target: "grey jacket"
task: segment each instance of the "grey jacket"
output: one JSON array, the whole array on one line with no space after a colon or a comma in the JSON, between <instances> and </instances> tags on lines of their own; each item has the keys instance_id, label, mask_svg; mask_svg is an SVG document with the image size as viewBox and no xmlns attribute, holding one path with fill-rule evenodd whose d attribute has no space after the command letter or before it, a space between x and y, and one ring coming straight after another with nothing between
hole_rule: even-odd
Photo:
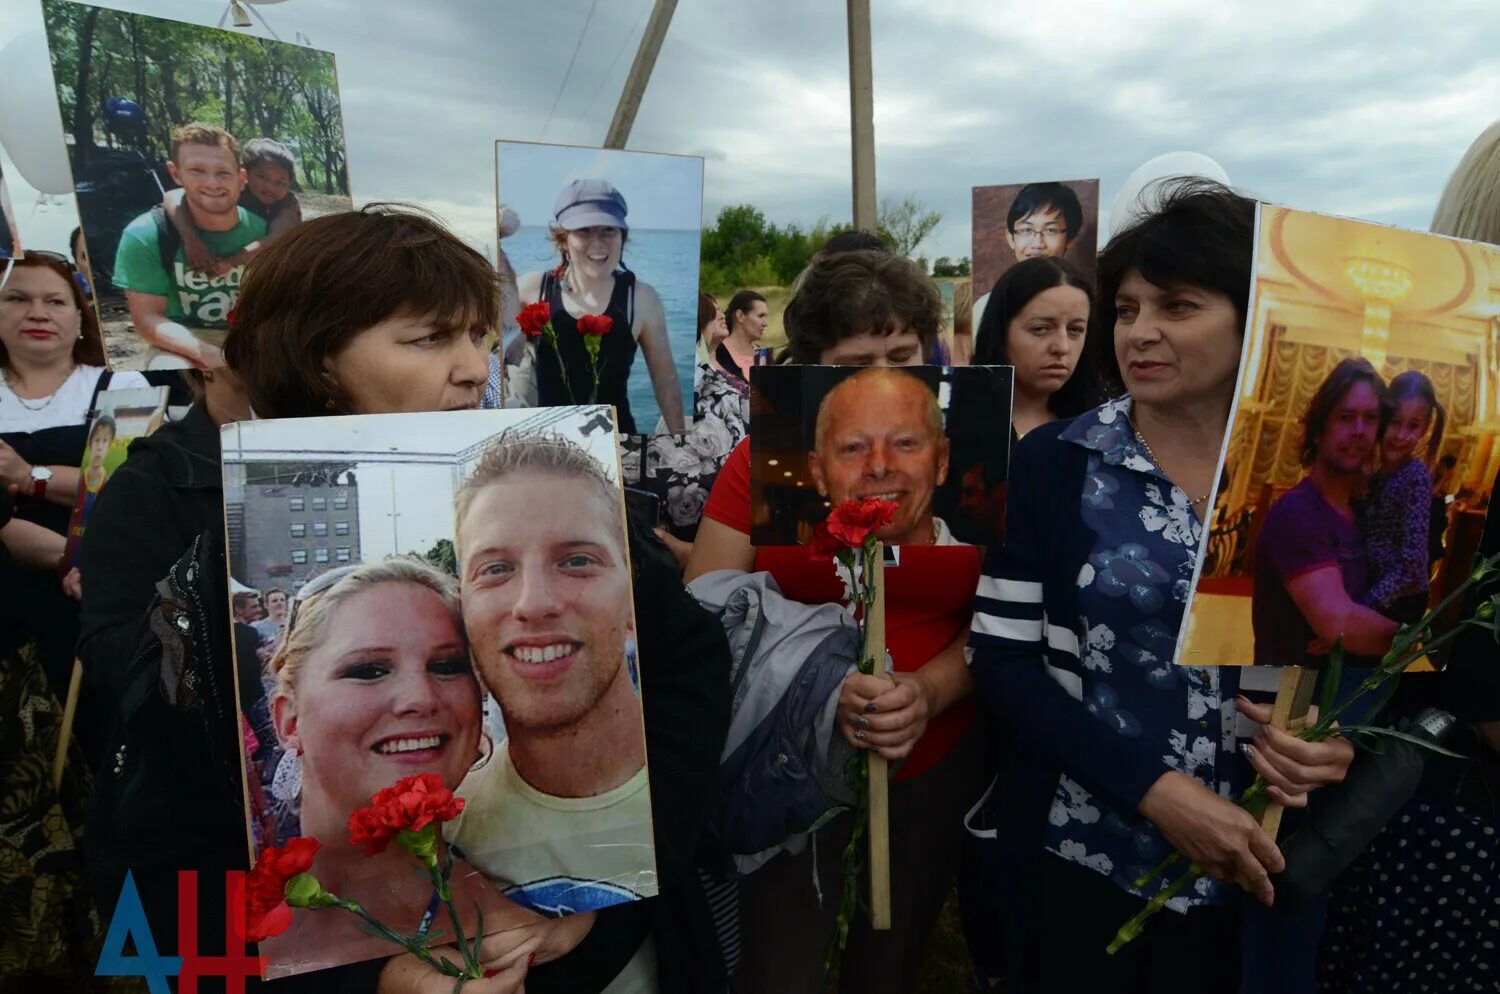
<instances>
[{"instance_id":1,"label":"grey jacket","mask_svg":"<svg viewBox=\"0 0 1500 994\"><path fill-rule=\"evenodd\" d=\"M810 606L785 598L770 574L721 569L698 578L688 587L702 605L720 617L731 647L732 719L721 758L718 807L710 834L736 874L746 875L781 851L801 852L812 832L851 803L854 796L844 770L853 751L835 726L837 700L843 680L856 669L858 631L848 613L838 604Z\"/></svg>"}]
</instances>

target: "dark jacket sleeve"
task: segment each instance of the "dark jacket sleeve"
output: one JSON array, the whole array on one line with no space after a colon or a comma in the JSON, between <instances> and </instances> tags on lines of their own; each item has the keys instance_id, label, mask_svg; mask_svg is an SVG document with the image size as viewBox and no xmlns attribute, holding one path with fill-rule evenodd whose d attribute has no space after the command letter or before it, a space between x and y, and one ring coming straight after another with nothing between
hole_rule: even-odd
<instances>
[{"instance_id":1,"label":"dark jacket sleeve","mask_svg":"<svg viewBox=\"0 0 1500 994\"><path fill-rule=\"evenodd\" d=\"M26 620L21 598L8 596L0 598L0 654L10 653L24 642L26 630ZM5 545L0 542L0 589L17 590L26 581L22 567L15 563ZM9 523L14 514L14 499L7 488L0 487L0 529Z\"/></svg>"},{"instance_id":2,"label":"dark jacket sleeve","mask_svg":"<svg viewBox=\"0 0 1500 994\"><path fill-rule=\"evenodd\" d=\"M1133 812L1154 782L1169 769L1159 752L1141 740L1122 737L1094 718L1046 672L1047 625L1073 630L1075 617L1047 619L1043 603L1072 599L1057 587L1064 582L1055 565L1061 544L1082 525L1076 512L1082 494L1062 495L1055 483L1070 453L1058 453L1063 442L1033 433L1019 444L1011 466L1004 542L987 553L975 615L971 672L979 695L991 713L1004 722L1011 748L1046 766L1057 766L1119 811Z\"/></svg>"},{"instance_id":3,"label":"dark jacket sleeve","mask_svg":"<svg viewBox=\"0 0 1500 994\"><path fill-rule=\"evenodd\" d=\"M1459 717L1471 721L1500 721L1500 636L1484 628L1468 627L1454 640L1445 669L1438 676L1438 705ZM1493 496L1481 536L1476 560L1500 554L1500 505ZM1462 617L1472 617L1482 602L1500 592L1500 587L1492 580L1485 583L1482 590L1472 588L1465 599ZM1411 675L1403 678L1403 683L1416 682ZM1420 683L1433 683L1431 679L1422 679ZM1494 483L1500 487L1500 473Z\"/></svg>"},{"instance_id":4,"label":"dark jacket sleeve","mask_svg":"<svg viewBox=\"0 0 1500 994\"><path fill-rule=\"evenodd\" d=\"M188 550L194 536L187 534L179 516L172 513L180 502L166 483L145 468L126 460L99 495L80 545L79 566L83 593L78 654L91 685L108 701L119 700L125 669L150 637L149 609L155 597L157 585Z\"/></svg>"},{"instance_id":5,"label":"dark jacket sleeve","mask_svg":"<svg viewBox=\"0 0 1500 994\"><path fill-rule=\"evenodd\" d=\"M719 621L691 597L670 554L653 535L631 523L635 602L659 897L604 909L586 939L565 958L533 969L525 981L528 993L600 991L634 955L649 931L655 933L661 993L711 991L722 979L722 960L698 874L698 845L716 799L715 781L730 718L730 651Z\"/></svg>"},{"instance_id":6,"label":"dark jacket sleeve","mask_svg":"<svg viewBox=\"0 0 1500 994\"><path fill-rule=\"evenodd\" d=\"M321 971L312 972L261 983L258 989L265 994L375 994L378 988L379 976L389 960L376 959Z\"/></svg>"}]
</instances>

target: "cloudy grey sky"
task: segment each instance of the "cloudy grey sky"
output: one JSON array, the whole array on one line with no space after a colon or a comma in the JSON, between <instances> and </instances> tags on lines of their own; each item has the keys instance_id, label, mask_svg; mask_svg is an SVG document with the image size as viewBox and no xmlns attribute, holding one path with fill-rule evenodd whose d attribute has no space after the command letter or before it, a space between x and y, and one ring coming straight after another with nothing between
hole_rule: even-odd
<instances>
[{"instance_id":1,"label":"cloudy grey sky","mask_svg":"<svg viewBox=\"0 0 1500 994\"><path fill-rule=\"evenodd\" d=\"M702 198L702 160L698 157L583 148L550 144L506 142L496 145L497 190L500 201L518 212L523 225L544 225L551 221L560 192L576 179L601 178L609 180L627 201L627 222L633 230L649 229L690 230L699 227Z\"/></svg>"},{"instance_id":2,"label":"cloudy grey sky","mask_svg":"<svg viewBox=\"0 0 1500 994\"><path fill-rule=\"evenodd\" d=\"M922 255L968 255L971 186L1059 177L1100 177L1105 210L1128 172L1156 154L1188 148L1217 158L1239 187L1268 201L1424 228L1444 182L1466 146L1500 111L1500 22L1491 0L1270 0L1206 3L1194 0L873 0L877 183L881 197L915 194L945 216ZM441 213L477 245L493 246L494 139L601 143L651 0L598 0L570 79L559 87L594 0L293 0L260 8L284 40L299 31L338 57L355 198L420 200ZM849 217L848 67L843 3L832 0L681 0L637 120L630 148L705 156L705 218L729 204L752 203L778 224ZM107 5L213 25L224 7L220 0L117 0ZM40 23L37 0L0 0L0 44ZM11 191L24 225L36 195L25 187Z\"/></svg>"}]
</instances>

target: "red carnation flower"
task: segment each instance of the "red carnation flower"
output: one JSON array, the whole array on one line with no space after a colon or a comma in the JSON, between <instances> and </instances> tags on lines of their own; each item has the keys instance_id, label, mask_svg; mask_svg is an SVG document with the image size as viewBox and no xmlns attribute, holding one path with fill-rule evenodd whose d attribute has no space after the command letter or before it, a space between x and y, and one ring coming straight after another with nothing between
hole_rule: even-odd
<instances>
[{"instance_id":1,"label":"red carnation flower","mask_svg":"<svg viewBox=\"0 0 1500 994\"><path fill-rule=\"evenodd\" d=\"M835 556L846 547L844 543L833 537L830 532L826 521L817 524L809 547L813 555L820 557Z\"/></svg>"},{"instance_id":2,"label":"red carnation flower","mask_svg":"<svg viewBox=\"0 0 1500 994\"><path fill-rule=\"evenodd\" d=\"M516 318L522 332L531 337L539 337L551 322L550 305L545 301L540 301L523 307Z\"/></svg>"},{"instance_id":3,"label":"red carnation flower","mask_svg":"<svg viewBox=\"0 0 1500 994\"><path fill-rule=\"evenodd\" d=\"M231 306L225 316L225 322L228 327L233 327L235 321L237 309L237 304L232 306Z\"/></svg>"},{"instance_id":4,"label":"red carnation flower","mask_svg":"<svg viewBox=\"0 0 1500 994\"><path fill-rule=\"evenodd\" d=\"M263 850L245 879L246 923L246 940L258 942L284 932L291 925L291 912L285 901L285 889L288 881L310 869L321 844L314 838L299 837L291 840L283 848L269 847Z\"/></svg>"},{"instance_id":5,"label":"red carnation flower","mask_svg":"<svg viewBox=\"0 0 1500 994\"><path fill-rule=\"evenodd\" d=\"M368 806L355 811L349 818L350 844L364 846L364 855L371 856L384 852L390 842L402 831L418 832L433 822L445 822L457 817L464 807L464 801L455 797L437 774L424 773L402 779L393 786L377 792Z\"/></svg>"},{"instance_id":6,"label":"red carnation flower","mask_svg":"<svg viewBox=\"0 0 1500 994\"><path fill-rule=\"evenodd\" d=\"M830 513L824 523L830 539L851 548L860 548L871 533L892 523L897 506L896 502L875 498L847 500Z\"/></svg>"},{"instance_id":7,"label":"red carnation flower","mask_svg":"<svg viewBox=\"0 0 1500 994\"><path fill-rule=\"evenodd\" d=\"M577 319L577 327L580 333L587 336L603 336L611 331L613 324L612 318L607 315L586 315Z\"/></svg>"}]
</instances>

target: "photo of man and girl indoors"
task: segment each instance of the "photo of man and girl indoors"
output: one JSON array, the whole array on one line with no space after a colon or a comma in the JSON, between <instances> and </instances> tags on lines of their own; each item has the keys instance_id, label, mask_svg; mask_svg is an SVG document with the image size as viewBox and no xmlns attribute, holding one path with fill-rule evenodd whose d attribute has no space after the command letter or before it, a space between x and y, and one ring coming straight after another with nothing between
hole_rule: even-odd
<instances>
[{"instance_id":1,"label":"photo of man and girl indoors","mask_svg":"<svg viewBox=\"0 0 1500 994\"><path fill-rule=\"evenodd\" d=\"M1246 348L1254 373L1242 382L1202 570L1179 661L1205 665L1250 662L1242 648L1253 637L1255 664L1319 666L1340 635L1349 665L1368 666L1386 653L1399 626L1415 623L1465 579L1481 534L1500 460L1495 371L1472 360L1485 350L1484 278L1496 252L1493 248L1278 208L1263 213L1254 311Z\"/></svg>"}]
</instances>

